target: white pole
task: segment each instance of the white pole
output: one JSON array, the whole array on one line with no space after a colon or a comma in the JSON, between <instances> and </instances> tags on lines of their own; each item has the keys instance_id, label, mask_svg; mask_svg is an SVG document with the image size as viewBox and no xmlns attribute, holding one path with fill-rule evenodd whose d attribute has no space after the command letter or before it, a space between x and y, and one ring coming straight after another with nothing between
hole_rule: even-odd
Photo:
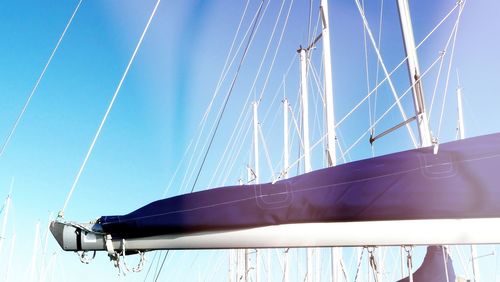
<instances>
[{"instance_id":1,"label":"white pole","mask_svg":"<svg viewBox=\"0 0 500 282\"><path fill-rule=\"evenodd\" d=\"M289 272L290 274L289 267L290 269L289 260L289 254L290 248L286 249L285 248L284 257L285 255L284 266L284 277L283 282L289 282Z\"/></svg>"},{"instance_id":2,"label":"white pole","mask_svg":"<svg viewBox=\"0 0 500 282\"><path fill-rule=\"evenodd\" d=\"M41 267L41 282L45 281L46 271L47 271L46 254L47 247L48 241L48 236L51 222L53 216L51 211L49 214L47 226L44 237L43 246L41 256L42 259L40 269Z\"/></svg>"},{"instance_id":3,"label":"white pole","mask_svg":"<svg viewBox=\"0 0 500 282\"><path fill-rule=\"evenodd\" d=\"M283 167L283 177L284 179L288 178L289 156L289 134L288 130L289 126L288 113L289 104L287 98L284 98L283 103L283 113L284 141L283 148L284 152ZM285 249L284 256L284 273L283 282L289 282L289 257L288 253L291 249Z\"/></svg>"},{"instance_id":4,"label":"white pole","mask_svg":"<svg viewBox=\"0 0 500 282\"><path fill-rule=\"evenodd\" d=\"M36 261L38 253L38 249L40 227L40 223L39 221L36 225L36 229L35 233L33 250L32 255L31 265L30 270L30 280L28 281L34 281L36 269Z\"/></svg>"},{"instance_id":5,"label":"white pole","mask_svg":"<svg viewBox=\"0 0 500 282\"><path fill-rule=\"evenodd\" d=\"M255 282L260 282L260 270L259 263L260 265L259 250L257 249L255 249L255 271L256 275Z\"/></svg>"},{"instance_id":6,"label":"white pole","mask_svg":"<svg viewBox=\"0 0 500 282\"><path fill-rule=\"evenodd\" d=\"M288 130L289 126L288 115L288 106L289 108L288 100L285 98L283 101L283 119L284 135L283 148L284 152L283 167L283 177L284 179L288 178L289 156L289 134Z\"/></svg>"},{"instance_id":7,"label":"white pole","mask_svg":"<svg viewBox=\"0 0 500 282\"><path fill-rule=\"evenodd\" d=\"M314 248L307 248L306 251L307 269L307 273L305 281L307 282L311 282L314 281L313 272L314 267L313 263L314 255Z\"/></svg>"},{"instance_id":8,"label":"white pole","mask_svg":"<svg viewBox=\"0 0 500 282\"><path fill-rule=\"evenodd\" d=\"M336 166L336 147L335 145L336 139L333 96L332 77L331 52L330 40L328 0L321 0L320 6L322 18L322 36L323 50L324 72L325 95L326 113L327 155L328 166ZM340 281L340 263L342 255L342 248L334 248L331 250L332 268L332 275L333 281Z\"/></svg>"},{"instance_id":9,"label":"white pole","mask_svg":"<svg viewBox=\"0 0 500 282\"><path fill-rule=\"evenodd\" d=\"M16 236L17 235L13 234L11 243L9 253L9 255L7 267L5 279L6 282L10 281L10 271L12 267L13 254L14 252Z\"/></svg>"},{"instance_id":10,"label":"white pole","mask_svg":"<svg viewBox=\"0 0 500 282\"><path fill-rule=\"evenodd\" d=\"M245 263L246 257L246 249L238 249L237 252L237 281L242 281L240 280L246 281L246 261Z\"/></svg>"},{"instance_id":11,"label":"white pole","mask_svg":"<svg viewBox=\"0 0 500 282\"><path fill-rule=\"evenodd\" d=\"M249 259L248 257L249 251L250 250L246 249L244 251L244 282L248 282L249 280Z\"/></svg>"},{"instance_id":12,"label":"white pole","mask_svg":"<svg viewBox=\"0 0 500 282\"><path fill-rule=\"evenodd\" d=\"M336 282L341 281L341 268L342 248L340 247L333 247L335 248L331 248L331 254L332 272L331 277L332 275L332 281Z\"/></svg>"},{"instance_id":13,"label":"white pole","mask_svg":"<svg viewBox=\"0 0 500 282\"><path fill-rule=\"evenodd\" d=\"M236 280L238 281L242 280L246 282L247 274L246 275L247 267L247 249L237 249L236 252L236 274L237 276ZM248 164L247 169L247 183L251 183L250 182L253 178L250 166Z\"/></svg>"},{"instance_id":14,"label":"white pole","mask_svg":"<svg viewBox=\"0 0 500 282\"><path fill-rule=\"evenodd\" d=\"M233 272L234 270L234 254L235 250L233 249L229 249L228 252L228 265L229 263L228 270L228 281L235 281L234 278Z\"/></svg>"},{"instance_id":15,"label":"white pole","mask_svg":"<svg viewBox=\"0 0 500 282\"><path fill-rule=\"evenodd\" d=\"M271 249L267 249L267 255L266 253L267 257L267 282L271 282L272 279L271 278Z\"/></svg>"},{"instance_id":16,"label":"white pole","mask_svg":"<svg viewBox=\"0 0 500 282\"><path fill-rule=\"evenodd\" d=\"M477 249L475 245L471 245L472 268L474 277L474 282L479 282L480 280L480 274L479 267L477 259Z\"/></svg>"},{"instance_id":17,"label":"white pole","mask_svg":"<svg viewBox=\"0 0 500 282\"><path fill-rule=\"evenodd\" d=\"M306 174L312 170L311 166L310 149L309 133L308 110L308 96L307 73L307 54L305 49L301 48L299 51L300 55L301 79L301 94L302 108L303 138L304 160L304 170ZM307 248L306 252L307 260L307 274L306 281L313 281L312 277L313 271L313 249Z\"/></svg>"},{"instance_id":18,"label":"white pole","mask_svg":"<svg viewBox=\"0 0 500 282\"><path fill-rule=\"evenodd\" d=\"M305 173L309 172L313 169L311 167L310 148L309 133L308 110L308 96L307 73L307 54L305 49L301 48L299 51L300 55L301 77L301 91L302 111L303 133L304 165Z\"/></svg>"},{"instance_id":19,"label":"white pole","mask_svg":"<svg viewBox=\"0 0 500 282\"><path fill-rule=\"evenodd\" d=\"M321 274L320 276L321 270L321 248L315 248L315 268L314 281L321 281Z\"/></svg>"},{"instance_id":20,"label":"white pole","mask_svg":"<svg viewBox=\"0 0 500 282\"><path fill-rule=\"evenodd\" d=\"M323 27L322 32L323 52L324 70L325 97L326 117L327 151L327 156L328 166L336 166L336 149L335 145L336 135L335 128L334 107L333 98L332 75L331 57L330 38L329 26L328 5L328 0L321 0L320 6L322 18L322 23Z\"/></svg>"},{"instance_id":21,"label":"white pole","mask_svg":"<svg viewBox=\"0 0 500 282\"><path fill-rule=\"evenodd\" d=\"M457 90L457 95L458 115L458 127L459 137L460 139L464 139L465 137L465 131L463 113L462 94L461 87L458 87Z\"/></svg>"},{"instance_id":22,"label":"white pole","mask_svg":"<svg viewBox=\"0 0 500 282\"><path fill-rule=\"evenodd\" d=\"M259 159L259 134L258 111L258 103L254 101L253 106L253 113L254 147L254 154L255 184L258 184L260 182ZM259 266L259 253L257 248L255 251L255 258L256 256L255 262L256 282L259 282L260 278L258 264Z\"/></svg>"},{"instance_id":23,"label":"white pole","mask_svg":"<svg viewBox=\"0 0 500 282\"><path fill-rule=\"evenodd\" d=\"M259 182L259 134L259 130L258 125L259 127L258 120L258 103L254 101L253 106L253 135L254 141L253 139L254 147L254 166L255 172L254 170L255 176L255 182L253 183L258 184Z\"/></svg>"},{"instance_id":24,"label":"white pole","mask_svg":"<svg viewBox=\"0 0 500 282\"><path fill-rule=\"evenodd\" d=\"M420 143L421 147L426 147L432 145L432 138L430 131L427 115L425 109L425 101L423 92L422 81L419 80L421 75L419 67L418 59L414 37L409 7L408 0L397 0L404 42L407 58L407 62L410 79L412 86L413 98L420 138Z\"/></svg>"},{"instance_id":25,"label":"white pole","mask_svg":"<svg viewBox=\"0 0 500 282\"><path fill-rule=\"evenodd\" d=\"M2 223L2 226L0 234L0 256L2 252L2 250L3 244L5 240L6 229L8 218L9 211L11 200L11 196L10 192L5 201L4 215Z\"/></svg>"},{"instance_id":26,"label":"white pole","mask_svg":"<svg viewBox=\"0 0 500 282\"><path fill-rule=\"evenodd\" d=\"M52 282L54 280L55 266L57 258L57 253L54 252L51 256L51 258L49 262L49 266L50 272L51 273L47 274L48 279L47 280Z\"/></svg>"},{"instance_id":27,"label":"white pole","mask_svg":"<svg viewBox=\"0 0 500 282\"><path fill-rule=\"evenodd\" d=\"M464 139L465 137L465 130L463 114L462 91L460 85L457 89L457 96L458 118L458 127L459 139ZM479 267L477 259L477 249L475 245L471 245L471 255L472 267L474 278L473 282L479 282L480 280L480 276Z\"/></svg>"}]
</instances>

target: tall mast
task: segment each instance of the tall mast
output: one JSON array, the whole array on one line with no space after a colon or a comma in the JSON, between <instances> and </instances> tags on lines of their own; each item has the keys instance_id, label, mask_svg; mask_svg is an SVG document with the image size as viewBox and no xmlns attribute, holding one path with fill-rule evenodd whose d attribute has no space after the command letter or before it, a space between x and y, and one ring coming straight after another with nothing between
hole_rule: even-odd
<instances>
[{"instance_id":1,"label":"tall mast","mask_svg":"<svg viewBox=\"0 0 500 282\"><path fill-rule=\"evenodd\" d=\"M0 256L2 252L2 250L3 244L5 240L6 229L8 218L9 211L11 202L11 198L12 190L14 183L14 177L11 181L9 193L5 201L4 212L4 216L2 222L2 227L0 230Z\"/></svg>"},{"instance_id":2,"label":"tall mast","mask_svg":"<svg viewBox=\"0 0 500 282\"><path fill-rule=\"evenodd\" d=\"M2 227L0 233L0 256L2 250L3 244L5 240L6 227L7 223L10 205L11 199L11 197L10 192L5 201L4 216L3 215Z\"/></svg>"},{"instance_id":3,"label":"tall mast","mask_svg":"<svg viewBox=\"0 0 500 282\"><path fill-rule=\"evenodd\" d=\"M301 84L301 90L302 112L303 139L304 159L304 164L305 174L312 170L311 166L310 147L309 132L308 109L308 96L307 73L307 53L306 49L300 48L298 51L300 55Z\"/></svg>"},{"instance_id":4,"label":"tall mast","mask_svg":"<svg viewBox=\"0 0 500 282\"><path fill-rule=\"evenodd\" d=\"M425 103L422 84L420 77L421 73L420 72L414 37L409 7L408 0L397 0L400 19L402 29L408 68L412 90L417 123L420 137L420 147L426 147L432 145L432 137L430 131L427 115L425 109Z\"/></svg>"},{"instance_id":5,"label":"tall mast","mask_svg":"<svg viewBox=\"0 0 500 282\"><path fill-rule=\"evenodd\" d=\"M32 255L30 271L30 282L35 281L35 278L37 270L37 263L36 265L37 260L39 245L40 221L36 225L36 227L34 239L34 243Z\"/></svg>"},{"instance_id":6,"label":"tall mast","mask_svg":"<svg viewBox=\"0 0 500 282\"><path fill-rule=\"evenodd\" d=\"M259 138L258 117L258 103L254 101L253 106L253 123L254 151L254 169L255 179L254 183L257 184L259 183Z\"/></svg>"},{"instance_id":7,"label":"tall mast","mask_svg":"<svg viewBox=\"0 0 500 282\"><path fill-rule=\"evenodd\" d=\"M327 158L328 166L336 166L336 149L335 145L336 139L333 96L332 77L331 53L330 40L328 0L321 0L320 4L320 8L322 20L322 35L323 51L324 73L324 79L325 91L324 95L326 112L326 132ZM342 248L338 247L339 248L331 248L332 277L332 281L340 281L341 267Z\"/></svg>"},{"instance_id":8,"label":"tall mast","mask_svg":"<svg viewBox=\"0 0 500 282\"><path fill-rule=\"evenodd\" d=\"M459 139L464 139L465 137L465 129L463 116L463 112L462 95L461 87L459 86L456 91L457 95L458 116L458 127Z\"/></svg>"},{"instance_id":9,"label":"tall mast","mask_svg":"<svg viewBox=\"0 0 500 282\"><path fill-rule=\"evenodd\" d=\"M255 184L260 184L259 157L259 135L258 110L258 103L256 100L253 104L253 119L254 141L254 158L255 180ZM255 275L256 282L260 282L259 265L259 254L258 249L255 249L255 269L256 277ZM249 268L247 267L245 271L248 272ZM247 255L249 251L247 248L246 253L247 251Z\"/></svg>"},{"instance_id":10,"label":"tall mast","mask_svg":"<svg viewBox=\"0 0 500 282\"><path fill-rule=\"evenodd\" d=\"M286 96L283 100L283 157L283 176L282 174L283 179L288 178L289 156L289 134L288 129L289 125L288 120L288 109L289 105ZM289 282L289 254L288 256L289 249L285 249L284 254L284 269L283 282ZM268 271L271 269L269 267Z\"/></svg>"},{"instance_id":11,"label":"tall mast","mask_svg":"<svg viewBox=\"0 0 500 282\"><path fill-rule=\"evenodd\" d=\"M462 93L462 89L460 86L460 82L459 85L456 91L457 97L458 122L458 128L457 128L460 140L465 138L465 130L463 112ZM474 282L479 282L480 280L479 267L477 259L478 255L477 254L477 249L475 245L470 245L471 251L471 257L473 276Z\"/></svg>"},{"instance_id":12,"label":"tall mast","mask_svg":"<svg viewBox=\"0 0 500 282\"><path fill-rule=\"evenodd\" d=\"M324 71L325 98L326 110L326 126L327 156L328 166L336 166L336 153L335 142L336 138L335 125L334 113L333 98L332 75L330 40L329 26L328 5L328 0L321 0L320 7L322 22L322 33L323 51Z\"/></svg>"},{"instance_id":13,"label":"tall mast","mask_svg":"<svg viewBox=\"0 0 500 282\"><path fill-rule=\"evenodd\" d=\"M15 243L16 238L16 234L14 233L11 241L9 253L8 259L7 268L5 276L5 280L3 280L7 282L10 281L10 272L12 268L12 261L14 253Z\"/></svg>"},{"instance_id":14,"label":"tall mast","mask_svg":"<svg viewBox=\"0 0 500 282\"><path fill-rule=\"evenodd\" d=\"M311 166L310 147L309 132L308 109L308 96L307 73L307 50L302 48L301 47L298 51L300 55L301 84L301 91L302 113L302 135L304 154L304 172L307 173L312 170ZM306 251L307 263L307 270L306 281L312 281L313 267L313 249L307 247Z\"/></svg>"},{"instance_id":15,"label":"tall mast","mask_svg":"<svg viewBox=\"0 0 500 282\"><path fill-rule=\"evenodd\" d=\"M284 179L288 178L289 155L289 137L288 126L289 128L288 119L288 108L289 106L287 98L284 98L283 103L283 125L284 129L283 134L284 134L283 143L283 173L283 177Z\"/></svg>"}]
</instances>

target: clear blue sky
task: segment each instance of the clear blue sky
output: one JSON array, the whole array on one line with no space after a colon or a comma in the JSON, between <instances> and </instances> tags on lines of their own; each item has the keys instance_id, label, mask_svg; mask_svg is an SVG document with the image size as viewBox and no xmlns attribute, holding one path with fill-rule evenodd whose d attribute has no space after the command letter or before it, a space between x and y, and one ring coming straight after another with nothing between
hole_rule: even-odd
<instances>
[{"instance_id":1,"label":"clear blue sky","mask_svg":"<svg viewBox=\"0 0 500 282\"><path fill-rule=\"evenodd\" d=\"M152 23L66 211L66 219L88 221L103 215L127 213L162 196L171 180L173 184L167 195L177 195L183 185L183 176L188 167L185 161L174 179L174 174L191 140L196 140L197 128L215 89L246 1L194 1L163 1ZM62 205L103 115L156 1L111 0L107 1L84 1L45 75L10 144L0 159L0 195L2 202L14 177L13 203L4 247L0 256L0 276L3 271L12 234L17 233L13 272L17 280L27 280L36 223L40 221L44 229L50 212L57 213ZM280 7L281 1L271 1L247 57L219 131L196 188L236 183L239 177L246 177L245 167L249 160L251 138L241 139L243 148L231 169L217 168L219 161L228 162L223 153L239 114L250 110L243 106L247 96L264 94L261 104L262 128L276 173L281 158L281 104L283 76L291 62L293 66L286 78L286 92L294 108L299 84L297 48L308 43L308 1L295 0L283 40L266 89L264 83L284 20L282 16L254 92L250 91ZM500 104L499 68L500 58L500 3L496 1L469 0L462 15L440 141L455 139L457 70L464 90L467 136L475 136L500 131L498 108ZM0 6L0 143L4 140L36 81L78 1L4 1ZM330 1L336 118L340 119L367 93L362 24L353 1ZM116 272L103 253L92 265L81 265L74 253L61 253L54 240L49 240L46 257L57 251L57 280L84 281L116 278ZM226 267L224 252L177 253L176 261L167 266L162 277L180 279L188 274L193 279L205 274L213 255ZM387 68L391 70L404 58L397 15L393 1L385 1L382 49ZM420 42L457 1L427 1L411 1L416 41ZM419 51L422 71L428 67L443 47L455 18L455 13ZM343 150L357 139L368 126L368 106L364 105L353 117L340 127ZM374 146L376 155L412 148L406 132L402 129ZM436 135L448 60L446 60L430 127ZM368 158L372 154L366 138L350 153L350 159ZM225 81L209 120L211 125L234 74L234 65ZM383 107L391 104L393 100L386 86L379 90L377 116L381 115ZM374 32L378 34L378 4L367 5L367 15ZM437 68L424 81L428 108L431 101ZM395 74L398 92L403 92L408 82L405 67ZM322 122L321 111L314 115L312 144L316 142ZM401 120L396 110L376 130L381 131ZM375 84L376 63L370 46L370 88ZM259 2L251 0L243 26L247 28ZM315 168L321 167L322 149L315 149ZM318 3L314 0L312 30L317 25ZM145 274L129 274L125 281L142 281ZM261 154L261 170L267 170L266 156ZM409 96L404 101L408 113L412 108ZM282 14L287 13L290 2L286 0ZM314 54L313 61L318 62L320 48ZM270 180L269 172L263 172L264 180ZM185 187L192 188L192 176ZM317 96L312 104L320 102ZM204 153L198 148L196 155Z\"/></svg>"}]
</instances>

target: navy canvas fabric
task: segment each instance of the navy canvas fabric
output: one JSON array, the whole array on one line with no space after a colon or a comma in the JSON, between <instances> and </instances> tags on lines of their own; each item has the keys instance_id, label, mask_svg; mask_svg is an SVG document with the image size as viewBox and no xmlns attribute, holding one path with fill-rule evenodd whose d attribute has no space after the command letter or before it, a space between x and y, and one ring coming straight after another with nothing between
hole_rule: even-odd
<instances>
[{"instance_id":1,"label":"navy canvas fabric","mask_svg":"<svg viewBox=\"0 0 500 282\"><path fill-rule=\"evenodd\" d=\"M452 261L445 247L439 246L427 246L427 252L421 266L414 272L412 278L414 282L455 282L456 278L454 270ZM396 282L409 282L411 278L406 277Z\"/></svg>"},{"instance_id":2,"label":"navy canvas fabric","mask_svg":"<svg viewBox=\"0 0 500 282\"><path fill-rule=\"evenodd\" d=\"M168 234L235 229L293 223L348 221L398 220L452 218L469 218L500 217L500 134L492 134L439 145L438 153L434 155L432 147L411 150L345 164L308 173L271 184L233 186L211 189L155 201L128 214L117 216L103 216L98 220L105 232L123 238L141 237Z\"/></svg>"}]
</instances>

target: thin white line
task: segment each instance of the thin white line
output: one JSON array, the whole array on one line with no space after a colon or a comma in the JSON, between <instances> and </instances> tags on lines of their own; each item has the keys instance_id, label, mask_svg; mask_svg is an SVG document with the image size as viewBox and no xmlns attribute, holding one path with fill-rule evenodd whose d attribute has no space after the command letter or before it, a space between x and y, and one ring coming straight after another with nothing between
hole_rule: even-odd
<instances>
[{"instance_id":1,"label":"thin white line","mask_svg":"<svg viewBox=\"0 0 500 282\"><path fill-rule=\"evenodd\" d=\"M21 111L13 125L9 133L9 134L4 142L0 151L0 157L2 156L6 148L14 134L26 110L40 83L58 48L63 39L77 12L83 0L80 0L68 22L56 45L51 54L41 73L36 82Z\"/></svg>"},{"instance_id":2,"label":"thin white line","mask_svg":"<svg viewBox=\"0 0 500 282\"><path fill-rule=\"evenodd\" d=\"M99 136L109 114L113 106L117 96L132 64L139 49L142 43L144 37L154 16L161 1L162 0L158 0L144 29L142 34L132 55L116 89L109 105L102 120L96 133L89 148L82 164L77 174L69 192L62 209L59 213L59 217L62 217L69 201L72 195L81 175L92 152L96 142Z\"/></svg>"}]
</instances>

